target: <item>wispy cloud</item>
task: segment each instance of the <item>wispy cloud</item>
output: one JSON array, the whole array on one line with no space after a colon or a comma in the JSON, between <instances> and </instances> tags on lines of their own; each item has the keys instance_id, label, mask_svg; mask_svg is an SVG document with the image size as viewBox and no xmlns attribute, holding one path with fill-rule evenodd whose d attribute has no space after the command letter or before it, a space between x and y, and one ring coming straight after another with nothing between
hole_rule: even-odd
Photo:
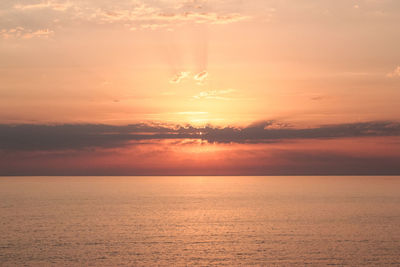
<instances>
[{"instance_id":1,"label":"wispy cloud","mask_svg":"<svg viewBox=\"0 0 400 267\"><path fill-rule=\"evenodd\" d=\"M46 9L50 9L58 11L64 11L71 7L72 7L72 3L69 1L42 1L44 2L40 2L31 4L18 4L14 5L14 8L20 10L27 10Z\"/></svg>"},{"instance_id":2,"label":"wispy cloud","mask_svg":"<svg viewBox=\"0 0 400 267\"><path fill-rule=\"evenodd\" d=\"M0 37L3 39L22 39L43 38L47 38L55 33L51 30L47 29L38 29L36 30L26 29L22 27L15 27L17 28L8 29L4 29L0 30Z\"/></svg>"},{"instance_id":3,"label":"wispy cloud","mask_svg":"<svg viewBox=\"0 0 400 267\"><path fill-rule=\"evenodd\" d=\"M182 71L175 74L170 81L170 83L179 83L185 79L188 78L194 78L192 79L198 83L196 84L202 85L205 81L208 76L208 72L207 71L203 71L193 75L190 71Z\"/></svg>"},{"instance_id":4,"label":"wispy cloud","mask_svg":"<svg viewBox=\"0 0 400 267\"><path fill-rule=\"evenodd\" d=\"M183 2L184 4L177 5L175 1L145 1L141 0L131 1L126 0L116 2L111 5L105 5L99 1L80 1L72 0L64 1L48 0L46 1L27 2L12 4L1 12L6 21L13 20L16 15L21 18L21 21L38 21L45 26L52 29L54 17L57 17L59 27L80 21L87 23L92 23L98 26L106 24L117 24L124 28L132 30L151 30L163 28L170 30L173 27L187 23L206 24L226 24L238 22L249 18L249 16L241 13L228 11L224 8L206 8L203 2ZM25 23L23 27L28 28L29 24Z\"/></svg>"},{"instance_id":5,"label":"wispy cloud","mask_svg":"<svg viewBox=\"0 0 400 267\"><path fill-rule=\"evenodd\" d=\"M400 66L397 66L395 69L387 74L387 77L391 78L396 77L400 77Z\"/></svg>"},{"instance_id":6,"label":"wispy cloud","mask_svg":"<svg viewBox=\"0 0 400 267\"><path fill-rule=\"evenodd\" d=\"M229 89L227 90L219 90L205 91L201 92L193 97L193 98L198 99L213 99L226 100L231 99L227 96L230 94L236 91L233 89Z\"/></svg>"},{"instance_id":7,"label":"wispy cloud","mask_svg":"<svg viewBox=\"0 0 400 267\"><path fill-rule=\"evenodd\" d=\"M191 72L185 71L181 71L183 72L180 72L176 74L175 75L170 81L170 83L175 83L175 84L179 83L186 78L189 77L190 73Z\"/></svg>"},{"instance_id":8,"label":"wispy cloud","mask_svg":"<svg viewBox=\"0 0 400 267\"><path fill-rule=\"evenodd\" d=\"M182 115L203 115L208 114L208 112L198 111L189 111L185 112L179 112L175 114Z\"/></svg>"},{"instance_id":9,"label":"wispy cloud","mask_svg":"<svg viewBox=\"0 0 400 267\"><path fill-rule=\"evenodd\" d=\"M157 19L164 18L162 19L173 21L189 21L197 23L222 24L226 24L238 22L249 18L248 16L244 16L238 13L220 14L213 12L206 12L202 13L196 12L185 12L183 13L178 13L172 14L164 13L158 14Z\"/></svg>"},{"instance_id":10,"label":"wispy cloud","mask_svg":"<svg viewBox=\"0 0 400 267\"><path fill-rule=\"evenodd\" d=\"M208 76L208 72L207 71L203 71L199 73L194 76L194 80L198 82L197 83L201 85L202 84L203 84Z\"/></svg>"}]
</instances>

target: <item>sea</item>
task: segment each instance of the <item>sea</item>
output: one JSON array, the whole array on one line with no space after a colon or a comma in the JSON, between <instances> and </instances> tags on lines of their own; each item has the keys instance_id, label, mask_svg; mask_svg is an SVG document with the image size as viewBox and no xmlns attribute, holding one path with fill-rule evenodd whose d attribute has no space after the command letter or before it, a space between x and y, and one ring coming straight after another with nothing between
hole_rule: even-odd
<instances>
[{"instance_id":1,"label":"sea","mask_svg":"<svg viewBox=\"0 0 400 267\"><path fill-rule=\"evenodd\" d=\"M400 266L400 176L270 176L258 177L234 176L224 177L220 176L138 177L0 177L0 266L306 266Z\"/></svg>"}]
</instances>

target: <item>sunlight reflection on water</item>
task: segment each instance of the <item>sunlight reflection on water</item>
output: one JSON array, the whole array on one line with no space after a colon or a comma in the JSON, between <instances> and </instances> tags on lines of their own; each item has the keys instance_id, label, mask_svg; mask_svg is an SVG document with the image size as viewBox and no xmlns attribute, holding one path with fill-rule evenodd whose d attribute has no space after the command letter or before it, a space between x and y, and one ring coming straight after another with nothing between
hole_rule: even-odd
<instances>
[{"instance_id":1,"label":"sunlight reflection on water","mask_svg":"<svg viewBox=\"0 0 400 267\"><path fill-rule=\"evenodd\" d=\"M113 265L134 265L138 266L161 265L279 265L304 264L324 265L328 264L351 265L400 265L400 177L1 177L0 182L0 265Z\"/></svg>"}]
</instances>

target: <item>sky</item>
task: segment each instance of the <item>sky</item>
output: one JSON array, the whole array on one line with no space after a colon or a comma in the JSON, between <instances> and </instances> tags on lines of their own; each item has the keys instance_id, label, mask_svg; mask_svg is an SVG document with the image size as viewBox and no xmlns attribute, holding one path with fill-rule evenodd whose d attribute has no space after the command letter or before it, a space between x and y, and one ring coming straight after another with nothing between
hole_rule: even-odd
<instances>
[{"instance_id":1,"label":"sky","mask_svg":"<svg viewBox=\"0 0 400 267\"><path fill-rule=\"evenodd\" d=\"M398 106L400 99L400 2L396 0L310 0L306 1L274 0L114 0L1 0L0 9L0 175L247 175L400 174L400 112Z\"/></svg>"}]
</instances>

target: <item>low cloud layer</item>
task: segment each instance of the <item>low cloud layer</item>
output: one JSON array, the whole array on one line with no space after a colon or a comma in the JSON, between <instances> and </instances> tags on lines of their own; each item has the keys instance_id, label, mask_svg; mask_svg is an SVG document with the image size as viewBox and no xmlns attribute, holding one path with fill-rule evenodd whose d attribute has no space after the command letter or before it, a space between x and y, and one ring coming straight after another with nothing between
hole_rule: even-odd
<instances>
[{"instance_id":1,"label":"low cloud layer","mask_svg":"<svg viewBox=\"0 0 400 267\"><path fill-rule=\"evenodd\" d=\"M191 139L205 141L209 143L222 143L255 144L280 142L285 140L304 139L329 139L342 138L365 137L400 136L400 122L373 122L327 125L310 128L294 128L275 121L265 121L245 127L226 127L220 128L216 127L172 126L152 124L137 124L122 126L116 126L96 124L73 124L51 125L10 125L4 124L0 125L0 150L33 151L76 150L91 148L119 148L131 145L135 142L168 140Z\"/></svg>"}]
</instances>

